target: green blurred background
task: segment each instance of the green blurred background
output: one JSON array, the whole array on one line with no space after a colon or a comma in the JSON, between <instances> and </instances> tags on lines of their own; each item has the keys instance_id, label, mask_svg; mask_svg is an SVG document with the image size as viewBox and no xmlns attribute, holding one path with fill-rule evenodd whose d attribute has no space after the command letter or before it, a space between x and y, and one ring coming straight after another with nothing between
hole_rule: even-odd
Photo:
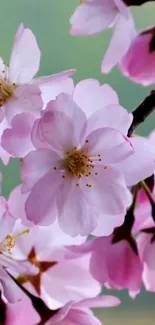
<instances>
[{"instance_id":1,"label":"green blurred background","mask_svg":"<svg viewBox=\"0 0 155 325\"><path fill-rule=\"evenodd\" d=\"M149 88L144 88L138 85L132 83L121 75L119 71L115 69L108 75L101 75L100 69L101 61L107 47L112 31L107 31L94 37L82 38L71 37L68 32L69 30L69 18L78 4L79 0L0 0L0 54L6 62L8 62L14 35L18 25L22 22L27 26L32 29L37 38L42 54L41 65L39 75L46 75L72 68L76 68L77 72L74 78L76 82L81 79L92 77L99 79L103 83L109 83L119 94L121 104L129 110L133 110L144 98L149 92ZM103 311L100 315L103 320L105 325L109 325L113 323L118 324L144 324L155 325L154 300L155 302L154 294L143 292L133 301L129 298L126 292L120 293L115 292L123 301L119 308ZM6 168L1 163L1 169L4 175L3 194L7 196L12 188L20 182L19 175L19 164L12 160ZM140 8L135 8L133 12L138 30L155 23L155 5L150 3ZM154 127L155 115L153 115L139 129L140 134L147 135Z\"/></svg>"}]
</instances>

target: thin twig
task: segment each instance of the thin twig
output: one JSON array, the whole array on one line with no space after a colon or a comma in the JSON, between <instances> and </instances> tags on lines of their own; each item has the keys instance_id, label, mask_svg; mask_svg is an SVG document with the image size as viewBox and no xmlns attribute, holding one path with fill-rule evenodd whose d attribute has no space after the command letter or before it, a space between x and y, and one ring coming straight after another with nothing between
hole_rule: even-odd
<instances>
[{"instance_id":1,"label":"thin twig","mask_svg":"<svg viewBox=\"0 0 155 325\"><path fill-rule=\"evenodd\" d=\"M132 136L131 135L134 131L141 123L145 121L145 120L155 109L155 90L154 90L152 91L151 91L150 95L146 97L142 103L132 112L133 116L133 121L130 127L128 132L128 136Z\"/></svg>"}]
</instances>

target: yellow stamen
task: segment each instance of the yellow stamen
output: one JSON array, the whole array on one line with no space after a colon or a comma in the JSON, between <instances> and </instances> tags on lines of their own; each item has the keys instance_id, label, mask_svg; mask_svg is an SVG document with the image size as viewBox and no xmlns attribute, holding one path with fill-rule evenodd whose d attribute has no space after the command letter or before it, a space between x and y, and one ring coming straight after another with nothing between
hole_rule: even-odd
<instances>
[{"instance_id":1,"label":"yellow stamen","mask_svg":"<svg viewBox=\"0 0 155 325\"><path fill-rule=\"evenodd\" d=\"M14 84L10 84L5 81L5 80L0 79L0 106L2 106L9 98L13 96L14 91L16 87L16 85Z\"/></svg>"},{"instance_id":2,"label":"yellow stamen","mask_svg":"<svg viewBox=\"0 0 155 325\"><path fill-rule=\"evenodd\" d=\"M0 244L0 253L7 252L10 254L11 254L11 250L16 244L15 238L16 240L16 238L21 236L30 232L30 230L29 229L25 229L23 232L17 233L18 234L11 236L13 235L8 234Z\"/></svg>"},{"instance_id":3,"label":"yellow stamen","mask_svg":"<svg viewBox=\"0 0 155 325\"><path fill-rule=\"evenodd\" d=\"M88 173L87 165L88 161L88 159L84 152L80 150L73 149L72 151L66 153L66 155L63 161L62 166L71 176L79 177L82 175L87 175Z\"/></svg>"}]
</instances>

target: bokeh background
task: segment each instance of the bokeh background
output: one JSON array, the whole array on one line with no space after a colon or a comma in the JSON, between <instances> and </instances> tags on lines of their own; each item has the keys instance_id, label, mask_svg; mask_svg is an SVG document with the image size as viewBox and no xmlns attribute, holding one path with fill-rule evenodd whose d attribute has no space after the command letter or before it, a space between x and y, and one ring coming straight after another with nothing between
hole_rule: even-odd
<instances>
[{"instance_id":1,"label":"bokeh background","mask_svg":"<svg viewBox=\"0 0 155 325\"><path fill-rule=\"evenodd\" d=\"M79 0L0 0L0 54L6 62L8 62L14 35L18 25L22 22L27 26L32 29L37 38L42 54L40 70L38 75L47 75L71 68L76 68L77 72L74 78L76 82L81 79L93 77L98 79L103 83L108 83L116 90L119 95L121 104L129 110L132 110L142 101L152 88L144 88L139 85L133 83L121 75L117 68L112 71L109 75L101 75L100 68L101 60L107 47L112 31L110 30L95 36L86 38L78 37L71 37L68 32L69 30L69 18L79 3ZM127 292L115 293L122 299L122 303L119 308L101 311L99 314L105 325L109 325L113 323L121 325L125 324L146 325L155 325L155 313L154 309L155 295L147 292L143 291L134 301L129 298ZM6 197L13 187L20 183L19 170L19 163L13 159L6 168L2 163L0 166L4 176L3 193ZM137 28L140 29L144 28L155 23L155 4L150 3L140 8L135 8L133 11ZM138 130L140 134L146 135L154 128L155 120L155 115L152 115Z\"/></svg>"}]
</instances>

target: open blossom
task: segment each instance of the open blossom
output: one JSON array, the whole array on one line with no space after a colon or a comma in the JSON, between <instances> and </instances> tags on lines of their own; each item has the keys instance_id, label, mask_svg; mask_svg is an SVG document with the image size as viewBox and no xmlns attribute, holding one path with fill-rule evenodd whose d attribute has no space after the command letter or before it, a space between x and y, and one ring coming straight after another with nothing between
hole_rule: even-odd
<instances>
[{"instance_id":1,"label":"open blossom","mask_svg":"<svg viewBox=\"0 0 155 325\"><path fill-rule=\"evenodd\" d=\"M114 33L110 42L109 47L104 57L102 64L102 72L107 73L111 70L113 66L117 64L127 51L135 34L135 29L133 19L125 1L119 0L84 0L80 6L79 5L70 20L71 26L70 33L75 36L80 35L92 35L103 31L108 28L114 28ZM115 55L112 54L115 53Z\"/></svg>"},{"instance_id":2,"label":"open blossom","mask_svg":"<svg viewBox=\"0 0 155 325\"><path fill-rule=\"evenodd\" d=\"M56 100L49 103L41 119L37 120L33 128L32 137L33 144L38 150L31 153L24 160L22 168L23 191L28 192L33 189L26 202L26 212L28 219L37 223L47 224L52 222L57 214L56 210L58 207L58 217L61 227L72 235L76 235L80 233L84 235L91 232L98 227L99 235L108 235L112 233L113 228L119 226L123 222L125 213L113 206L108 204L109 195L112 197L112 193L111 184L108 180L109 194L107 190L107 184L103 186L103 179L102 186L100 177L100 185L96 183L99 170L110 179L112 175L112 168L117 167L117 171L123 172L127 183L130 186L149 176L154 172L155 164L155 154L154 147L149 140L141 137L132 137L129 139L126 137L132 121L132 114L129 113L119 105L116 93L107 85L100 85L98 81L93 79L80 81L75 88L73 94L73 99L67 95L59 95ZM101 137L102 131L115 132L119 134L129 149L130 153L126 154L122 157L123 150L119 144L119 150L112 150L115 155L114 161L109 161L110 166L103 171L103 166L107 166L106 150L106 146L114 148L117 137L113 136L107 140L107 144ZM71 170L69 157L72 160L78 157L84 166L78 165L79 170ZM48 195L39 195L39 211L36 211L34 203L38 196L38 193L42 192L44 186L50 186L47 190ZM94 158L93 147L90 149L90 141L94 141L93 145L98 147ZM92 197L93 189L100 193ZM144 146L148 154L144 157L143 152ZM104 160L98 155L103 155L98 151L103 151ZM89 140L89 134L94 137L94 140ZM79 198L81 204L77 204L77 198ZM46 183L47 177L50 184ZM111 131L105 131L109 127ZM96 182L91 188L92 182ZM31 174L34 168L35 173ZM22 129L22 119L20 125ZM101 191L97 186L101 186ZM81 216L84 212L85 217ZM87 153L84 156L83 151ZM47 169L44 167L47 163ZM53 171L50 169L53 165ZM105 200L103 200L103 191ZM72 203L74 208L70 207ZM91 183L87 181L91 179ZM54 187L52 191L52 183ZM107 206L105 211L106 202ZM118 196L116 200L118 202Z\"/></svg>"},{"instance_id":3,"label":"open blossom","mask_svg":"<svg viewBox=\"0 0 155 325\"><path fill-rule=\"evenodd\" d=\"M0 57L0 122L0 136L3 134L4 130L11 126L11 122L16 115L25 112L31 114L29 120L33 121L40 116L40 112L43 107L48 101L50 93L50 99L54 99L56 95L62 91L69 92L72 90L73 82L69 77L75 70L66 71L52 76L49 76L33 79L39 68L40 60L40 51L35 37L31 30L24 27L21 23L16 33L9 64L7 66ZM9 159L9 155L5 152L3 148L0 148L0 156L6 165ZM16 137L20 136L18 128L19 119L13 122L13 127ZM22 136L23 142L24 140L24 136Z\"/></svg>"},{"instance_id":4,"label":"open blossom","mask_svg":"<svg viewBox=\"0 0 155 325\"><path fill-rule=\"evenodd\" d=\"M15 114L16 115L23 111L29 111L33 114L37 114L42 108L41 91L37 86L30 83L32 79L38 70L40 61L40 51L37 44L35 37L30 29L26 28L21 24L18 29L16 33L12 51L10 59L9 66L5 65L2 59L0 59L0 94L1 116L1 121L5 115L9 124Z\"/></svg>"},{"instance_id":5,"label":"open blossom","mask_svg":"<svg viewBox=\"0 0 155 325\"><path fill-rule=\"evenodd\" d=\"M74 86L71 78L66 78L61 72L57 77L51 78L51 83L44 84L42 90L42 94L44 98L44 103L46 103L47 98L55 99L59 93L64 92L72 95L75 102L85 113L89 120L87 124L87 133L102 127L111 127L119 130L126 136L133 119L132 114L127 112L123 107L119 105L119 100L115 91L107 84L100 85L99 81L95 79L88 79L80 81L74 88ZM135 152L131 155L117 164L117 168L123 171L127 184L127 185L131 186L148 177L154 172L155 160L155 151L149 139L137 136L129 138ZM0 147L0 153L2 149L5 153L9 152L14 157L24 158L26 154L35 149L33 142L32 144L31 133L32 127L36 118L34 115L25 112L15 116L11 123L11 126L4 131L2 137L2 147ZM64 113L68 114L68 107L66 102ZM144 147L147 154L144 156Z\"/></svg>"},{"instance_id":6,"label":"open blossom","mask_svg":"<svg viewBox=\"0 0 155 325\"><path fill-rule=\"evenodd\" d=\"M92 274L99 282L103 284L107 284L107 288L124 289L128 289L131 297L135 297L140 291L142 283L142 264L138 255L133 249L130 244L126 239L113 243L113 237L112 236L105 238L99 238L94 241L94 244L92 256L90 269Z\"/></svg>"},{"instance_id":7,"label":"open blossom","mask_svg":"<svg viewBox=\"0 0 155 325\"><path fill-rule=\"evenodd\" d=\"M132 80L141 84L145 86L147 86L155 83L155 27L154 27L147 29L136 36L133 40L127 52L120 63L120 68L123 73Z\"/></svg>"},{"instance_id":8,"label":"open blossom","mask_svg":"<svg viewBox=\"0 0 155 325\"><path fill-rule=\"evenodd\" d=\"M133 149L128 138L117 130L107 126L87 132L87 122L85 114L75 103L69 95L62 94L58 96L56 100L50 102L42 118L35 122L32 137L33 143L37 150L30 153L24 158L22 169L23 192L30 192L25 206L28 219L36 223L49 224L53 222L55 218L55 207L57 208L59 224L64 231L74 236L78 234L87 235L93 231L97 225L98 219L100 217L108 216L121 215L121 220L131 202L131 196L126 186L124 178L120 171L114 167L115 163L124 159L133 153ZM65 107L67 112L68 115L65 114ZM36 199L37 201L37 210L36 207ZM120 224L119 216L118 223Z\"/></svg>"},{"instance_id":9,"label":"open blossom","mask_svg":"<svg viewBox=\"0 0 155 325\"><path fill-rule=\"evenodd\" d=\"M24 259L28 261L33 265L39 268L39 272L33 276L22 273L18 275L17 280L23 285L25 285L28 290L35 295L40 296L51 309L55 309L59 308L65 304L70 300L78 301L85 298L95 296L100 292L101 288L98 282L90 274L89 269L90 253L86 256L77 258L66 248L72 245L79 245L86 239L82 237L73 238L63 233L59 227L56 221L52 226L46 227L38 227L40 226L29 227L29 234L26 236L20 236L16 241L16 245L12 251L12 256L20 261ZM26 228L17 222L14 231L16 233Z\"/></svg>"},{"instance_id":10,"label":"open blossom","mask_svg":"<svg viewBox=\"0 0 155 325\"><path fill-rule=\"evenodd\" d=\"M64 324L77 325L77 324L84 325L88 324L95 325L101 325L101 323L91 310L91 308L99 308L101 307L106 308L118 306L120 304L120 300L117 298L113 296L98 296L93 298L82 300L78 302L69 302L54 315L50 320L45 323L45 325L66 325Z\"/></svg>"},{"instance_id":11,"label":"open blossom","mask_svg":"<svg viewBox=\"0 0 155 325\"><path fill-rule=\"evenodd\" d=\"M119 290L124 289L128 289L129 295L133 298L140 292L142 284L142 272L143 268L138 251L136 243L130 232L130 229L126 228L124 223L122 226L117 228L111 236L96 238L91 241L85 243L78 247L74 246L69 249L78 256L85 254L91 253L90 267L90 271L94 278L100 283L105 285L109 289L115 289Z\"/></svg>"},{"instance_id":12,"label":"open blossom","mask_svg":"<svg viewBox=\"0 0 155 325\"><path fill-rule=\"evenodd\" d=\"M19 274L24 271L27 274L35 274L39 272L36 266L32 266L32 264L23 259L19 262L16 258L13 258L12 253L12 249L15 247L17 238L21 236L26 236L28 231L25 227L24 232L15 232L12 234L14 228L15 220L14 216L10 210L9 201L7 202L4 197L0 196L0 291L3 296L3 299L8 302L13 303L20 299L22 294L21 290L17 287L7 273L6 270L12 274L17 273L15 274Z\"/></svg>"},{"instance_id":13,"label":"open blossom","mask_svg":"<svg viewBox=\"0 0 155 325\"><path fill-rule=\"evenodd\" d=\"M1 121L5 115L9 124L13 117L18 114L22 112L28 112L38 116L38 112L42 109L43 103L47 99L43 98L43 102L42 103L41 93L42 87L44 92L49 85L54 84L57 89L59 85L59 81L63 82L65 78L69 77L73 72L73 70L68 71L57 74L52 76L48 76L34 79L33 78L39 69L40 59L41 54L35 37L31 30L27 28L25 28L23 24L20 24L16 33L12 51L10 59L9 66L5 65L2 59L0 59L0 95L1 117ZM57 92L55 89L55 95Z\"/></svg>"}]
</instances>

